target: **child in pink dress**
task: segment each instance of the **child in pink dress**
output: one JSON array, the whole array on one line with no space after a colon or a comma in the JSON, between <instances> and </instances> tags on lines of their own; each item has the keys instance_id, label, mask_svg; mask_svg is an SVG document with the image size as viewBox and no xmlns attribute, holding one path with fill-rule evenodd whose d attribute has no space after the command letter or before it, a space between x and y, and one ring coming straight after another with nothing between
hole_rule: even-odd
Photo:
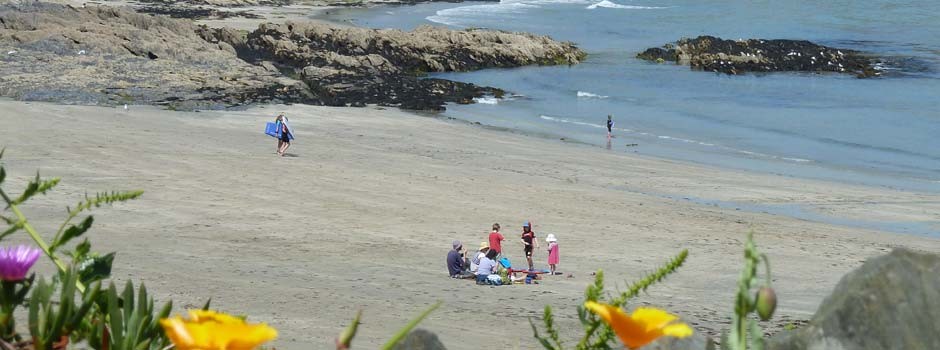
<instances>
[{"instance_id":1,"label":"child in pink dress","mask_svg":"<svg viewBox=\"0 0 940 350\"><path fill-rule=\"evenodd\" d=\"M549 234L546 238L548 245L548 263L550 266L551 275L555 275L556 271L556 266L559 261L559 249L558 245L557 240L554 234Z\"/></svg>"}]
</instances>

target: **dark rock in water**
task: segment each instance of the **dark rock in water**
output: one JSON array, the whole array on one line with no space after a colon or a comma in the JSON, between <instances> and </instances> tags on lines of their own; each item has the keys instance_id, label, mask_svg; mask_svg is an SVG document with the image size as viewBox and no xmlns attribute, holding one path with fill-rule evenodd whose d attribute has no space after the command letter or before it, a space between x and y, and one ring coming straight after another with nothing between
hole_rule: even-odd
<instances>
[{"instance_id":1,"label":"dark rock in water","mask_svg":"<svg viewBox=\"0 0 940 350\"><path fill-rule=\"evenodd\" d=\"M770 339L767 349L936 349L940 349L940 255L919 253L904 249L896 249L889 254L868 260L862 266L843 277L830 296L825 299L809 324L796 330L782 333Z\"/></svg>"},{"instance_id":2,"label":"dark rock in water","mask_svg":"<svg viewBox=\"0 0 940 350\"><path fill-rule=\"evenodd\" d=\"M422 329L415 329L410 333L401 341L392 348L395 350L446 350L446 347L443 345L435 334L429 331Z\"/></svg>"},{"instance_id":3,"label":"dark rock in water","mask_svg":"<svg viewBox=\"0 0 940 350\"><path fill-rule=\"evenodd\" d=\"M650 48L637 55L639 59L672 61L682 64L689 64L692 69L720 72L730 74L738 74L748 72L775 72L792 71L815 72L831 72L853 74L861 78L879 76L880 72L875 67L876 59L852 50L840 49L819 45L808 41L792 40L774 40L752 39L737 41L708 36L700 36L693 39L681 39L673 45L667 45L662 48Z\"/></svg>"}]
</instances>

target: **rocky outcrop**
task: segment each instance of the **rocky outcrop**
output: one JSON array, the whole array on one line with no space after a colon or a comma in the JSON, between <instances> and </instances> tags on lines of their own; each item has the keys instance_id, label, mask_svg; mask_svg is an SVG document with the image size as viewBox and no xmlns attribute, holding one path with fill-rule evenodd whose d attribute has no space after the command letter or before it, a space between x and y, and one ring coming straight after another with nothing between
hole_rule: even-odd
<instances>
[{"instance_id":1,"label":"rocky outcrop","mask_svg":"<svg viewBox=\"0 0 940 350\"><path fill-rule=\"evenodd\" d=\"M845 350L864 349L940 349L940 255L918 253L904 249L896 249L888 255L870 259L857 269L843 277L830 296L825 299L808 325L772 338L768 345L768 349L841 349Z\"/></svg>"},{"instance_id":2,"label":"rocky outcrop","mask_svg":"<svg viewBox=\"0 0 940 350\"><path fill-rule=\"evenodd\" d=\"M128 8L98 7L78 8L42 2L0 3L0 95L23 99L89 104L166 104L178 109L226 107L261 102L305 103L338 106L359 106L375 104L415 109L440 110L447 103L470 103L477 97L502 94L502 90L446 80L421 78L427 72L463 71L496 67L512 67L531 64L574 64L583 59L584 53L569 43L560 43L543 36L482 30L455 31L442 28L424 27L412 32L341 27L312 23L264 24L252 32L196 26L190 21L138 13Z\"/></svg>"},{"instance_id":3,"label":"rocky outcrop","mask_svg":"<svg viewBox=\"0 0 940 350\"><path fill-rule=\"evenodd\" d=\"M876 60L856 51L827 47L807 41L791 40L772 40L754 39L734 41L710 36L700 36L693 39L682 39L674 44L668 44L660 48L650 48L636 56L641 59L663 62L670 61L680 64L688 64L692 69L718 72L730 74L739 74L747 72L778 72L791 71L814 72L831 72L853 74L861 78L877 76L881 74L875 67Z\"/></svg>"},{"instance_id":4,"label":"rocky outcrop","mask_svg":"<svg viewBox=\"0 0 940 350\"><path fill-rule=\"evenodd\" d=\"M231 46L207 42L196 34L197 27L188 21L136 13L128 9L92 6L81 8L38 2L0 4L0 95L23 99L88 104L166 104L176 108L213 108L271 101L296 102L305 100L303 84L238 59Z\"/></svg>"},{"instance_id":5,"label":"rocky outcrop","mask_svg":"<svg viewBox=\"0 0 940 350\"><path fill-rule=\"evenodd\" d=\"M556 42L547 37L528 34L474 29L458 31L437 27L424 26L410 32L334 26L320 23L287 23L283 24L263 24L256 30L246 35L239 35L229 30L219 29L204 33L205 37L232 45L243 59L257 63L269 62L279 69L299 76L323 103L330 105L358 105L372 103L416 109L442 109L445 102L470 103L473 98L485 95L502 95L501 90L439 79L421 79L423 75L430 72L468 71L487 68L512 67L534 64L576 64L586 56L571 43Z\"/></svg>"}]
</instances>

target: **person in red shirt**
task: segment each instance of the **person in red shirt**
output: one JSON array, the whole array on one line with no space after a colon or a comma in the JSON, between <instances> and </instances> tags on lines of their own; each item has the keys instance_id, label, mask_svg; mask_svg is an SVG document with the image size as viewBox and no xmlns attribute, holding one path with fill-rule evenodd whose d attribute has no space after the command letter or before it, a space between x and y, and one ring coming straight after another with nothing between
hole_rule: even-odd
<instances>
[{"instance_id":1,"label":"person in red shirt","mask_svg":"<svg viewBox=\"0 0 940 350\"><path fill-rule=\"evenodd\" d=\"M499 232L501 226L497 223L494 223L492 227L492 231L489 235L489 243L490 249L495 251L499 254L501 254L501 242L505 239L503 235Z\"/></svg>"}]
</instances>

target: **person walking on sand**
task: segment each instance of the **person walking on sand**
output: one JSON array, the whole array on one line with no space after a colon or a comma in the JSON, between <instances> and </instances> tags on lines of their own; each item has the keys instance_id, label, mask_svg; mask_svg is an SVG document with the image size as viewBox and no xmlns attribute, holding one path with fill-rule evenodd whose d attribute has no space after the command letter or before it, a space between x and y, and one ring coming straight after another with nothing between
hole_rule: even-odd
<instances>
[{"instance_id":1,"label":"person walking on sand","mask_svg":"<svg viewBox=\"0 0 940 350\"><path fill-rule=\"evenodd\" d=\"M612 129L614 125L614 123L612 120L612 115L608 115L607 123L606 124L608 131L608 132L607 136L609 140L612 136Z\"/></svg>"},{"instance_id":2,"label":"person walking on sand","mask_svg":"<svg viewBox=\"0 0 940 350\"><path fill-rule=\"evenodd\" d=\"M559 262L559 250L558 246L557 239L554 234L548 234L546 238L546 242L548 243L548 262L550 269L551 275L556 275L556 266Z\"/></svg>"},{"instance_id":3,"label":"person walking on sand","mask_svg":"<svg viewBox=\"0 0 940 350\"><path fill-rule=\"evenodd\" d=\"M488 237L489 245L490 249L496 251L497 254L501 254L501 243L505 238L499 231L501 226L497 223L493 223L492 230Z\"/></svg>"},{"instance_id":4,"label":"person walking on sand","mask_svg":"<svg viewBox=\"0 0 940 350\"><path fill-rule=\"evenodd\" d=\"M276 119L278 130L279 137L278 138L277 154L283 157L286 151L290 146L290 141L294 138L292 129L290 127L288 122L288 118L283 114L279 114Z\"/></svg>"},{"instance_id":5,"label":"person walking on sand","mask_svg":"<svg viewBox=\"0 0 940 350\"><path fill-rule=\"evenodd\" d=\"M533 271L534 267L532 258L534 249L539 249L539 245L535 233L531 229L531 223L528 221L526 221L523 226L523 231L521 237L521 241L524 246L524 253L526 257L529 269Z\"/></svg>"}]
</instances>

